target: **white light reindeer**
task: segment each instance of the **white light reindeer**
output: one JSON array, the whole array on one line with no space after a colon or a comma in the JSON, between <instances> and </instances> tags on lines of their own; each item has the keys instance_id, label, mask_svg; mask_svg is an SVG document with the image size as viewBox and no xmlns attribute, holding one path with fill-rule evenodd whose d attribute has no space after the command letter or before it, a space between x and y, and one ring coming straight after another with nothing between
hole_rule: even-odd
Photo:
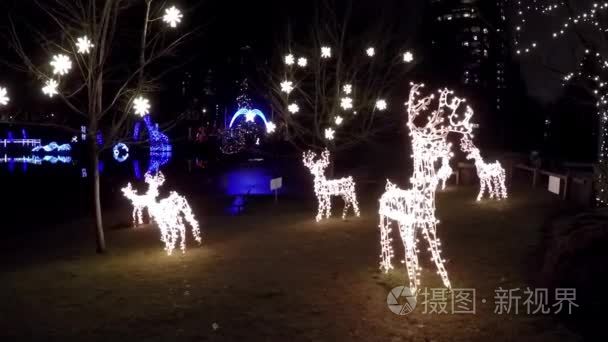
<instances>
[{"instance_id":1,"label":"white light reindeer","mask_svg":"<svg viewBox=\"0 0 608 342\"><path fill-rule=\"evenodd\" d=\"M132 203L134 207L133 216L135 223L137 218L141 224L143 209L147 208L149 213L150 218L156 222L161 232L161 240L164 242L166 251L170 256L176 247L179 239L182 252L185 252L186 244L186 223L190 224L194 238L200 244L202 241L199 226L187 201L184 197L175 192L171 192L169 197L157 201L159 194L158 189L165 181L163 174L159 172L155 177L147 173L145 180L149 185L149 191L144 195L139 195L135 193L130 183L126 187L122 189L123 193Z\"/></svg>"},{"instance_id":2,"label":"white light reindeer","mask_svg":"<svg viewBox=\"0 0 608 342\"><path fill-rule=\"evenodd\" d=\"M505 182L505 170L497 160L493 163L485 163L482 158L479 150L473 143L470 137L464 136L461 140L461 150L467 154L466 158L470 160L474 158L478 177L480 181L480 191L477 197L477 201L480 201L483 197L486 191L491 199L497 199L499 200L507 198L507 192Z\"/></svg>"},{"instance_id":3,"label":"white light reindeer","mask_svg":"<svg viewBox=\"0 0 608 342\"><path fill-rule=\"evenodd\" d=\"M133 226L136 227L139 225L143 224L143 212L151 203L155 202L159 194L158 188L164 184L165 178L161 172L154 176L148 172L145 176L145 181L149 187L147 193L141 195L137 194L135 190L129 182L126 187L122 189L124 196L131 200L133 207Z\"/></svg>"},{"instance_id":4,"label":"white light reindeer","mask_svg":"<svg viewBox=\"0 0 608 342\"><path fill-rule=\"evenodd\" d=\"M408 105L408 126L413 147L414 172L411 178L412 189L403 190L388 182L385 192L380 199L380 210L379 208L381 239L381 268L387 272L393 268L391 259L394 255L390 235L392 221L396 221L405 251L405 261L409 279L410 288L414 293L420 284L420 269L418 261L417 234L421 233L428 244L431 257L444 284L447 288L451 286L441 253L441 245L436 233L437 219L435 215L435 196L439 180L434 166L438 159L450 156L450 144L446 142L448 134L455 133L467 135L471 133L474 127L470 122L474 111L466 105L463 114L457 114L465 100L454 96L452 91L445 89L439 91L439 99L437 108L433 110L429 108L434 99L434 94L418 100L422 84L412 84ZM424 118L419 116L428 111L428 116Z\"/></svg>"},{"instance_id":5,"label":"white light reindeer","mask_svg":"<svg viewBox=\"0 0 608 342\"><path fill-rule=\"evenodd\" d=\"M308 151L303 154L303 163L310 171L314 178L314 190L318 200L318 212L316 218L316 222L320 221L323 217L328 218L331 216L331 196L341 196L345 203L343 211L342 218L344 219L351 205L356 216L360 216L360 212L356 195L355 184L352 176L339 179L327 180L324 174L326 169L330 162L329 160L330 154L328 150L323 151L319 160L315 161L316 155L313 151Z\"/></svg>"}]
</instances>

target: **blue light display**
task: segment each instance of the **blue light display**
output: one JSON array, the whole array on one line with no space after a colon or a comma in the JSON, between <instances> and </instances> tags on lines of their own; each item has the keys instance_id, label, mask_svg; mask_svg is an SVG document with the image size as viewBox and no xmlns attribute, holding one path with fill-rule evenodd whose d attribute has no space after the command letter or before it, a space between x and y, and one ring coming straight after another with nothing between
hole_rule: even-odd
<instances>
[{"instance_id":1,"label":"blue light display","mask_svg":"<svg viewBox=\"0 0 608 342\"><path fill-rule=\"evenodd\" d=\"M153 122L149 114L144 117L144 122L147 128L149 137L150 147L150 152L168 152L172 151L172 146L169 141L169 138L163 133L158 130L158 125Z\"/></svg>"},{"instance_id":2,"label":"blue light display","mask_svg":"<svg viewBox=\"0 0 608 342\"><path fill-rule=\"evenodd\" d=\"M146 173L150 173L154 174L158 172L162 166L163 166L169 162L172 156L172 152L170 151L158 152L152 152L151 150L150 155L149 165Z\"/></svg>"},{"instance_id":3,"label":"blue light display","mask_svg":"<svg viewBox=\"0 0 608 342\"><path fill-rule=\"evenodd\" d=\"M231 129L236 120L242 116L244 116L247 122L254 122L256 117L257 117L261 118L264 123L265 127L266 128L267 128L268 122L264 114L264 113L257 109L241 108L235 113L234 114L230 122L229 127Z\"/></svg>"},{"instance_id":4,"label":"blue light display","mask_svg":"<svg viewBox=\"0 0 608 342\"><path fill-rule=\"evenodd\" d=\"M68 144L64 144L60 145L56 142L52 142L47 145L43 146L37 146L32 149L32 152L41 152L39 151L43 150L46 152L50 152L54 151L61 152L70 152L72 147Z\"/></svg>"},{"instance_id":5,"label":"blue light display","mask_svg":"<svg viewBox=\"0 0 608 342\"><path fill-rule=\"evenodd\" d=\"M129 158L129 148L123 143L119 143L113 146L113 155L114 159L120 163L124 162L125 161Z\"/></svg>"}]
</instances>

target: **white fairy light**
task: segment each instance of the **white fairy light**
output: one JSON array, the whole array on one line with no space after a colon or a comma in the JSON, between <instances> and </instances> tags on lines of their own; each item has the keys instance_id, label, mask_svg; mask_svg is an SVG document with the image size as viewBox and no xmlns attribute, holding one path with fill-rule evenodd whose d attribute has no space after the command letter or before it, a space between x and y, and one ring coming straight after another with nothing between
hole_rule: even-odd
<instances>
[{"instance_id":1,"label":"white fairy light","mask_svg":"<svg viewBox=\"0 0 608 342\"><path fill-rule=\"evenodd\" d=\"M477 201L479 201L483 198L486 190L490 199L506 199L508 195L505 183L505 170L498 161L489 164L484 162L482 158L479 150L468 136L464 136L461 140L461 149L467 154L466 158L475 160L475 165L477 170L477 174L480 181L480 191L477 197Z\"/></svg>"},{"instance_id":2,"label":"white fairy light","mask_svg":"<svg viewBox=\"0 0 608 342\"><path fill-rule=\"evenodd\" d=\"M375 49L374 47L370 47L366 49L366 52L367 56L372 57L375 55Z\"/></svg>"},{"instance_id":3,"label":"white fairy light","mask_svg":"<svg viewBox=\"0 0 608 342\"><path fill-rule=\"evenodd\" d=\"M289 54L285 56L284 61L286 65L293 65L295 62L295 58L293 54Z\"/></svg>"},{"instance_id":4,"label":"white fairy light","mask_svg":"<svg viewBox=\"0 0 608 342\"><path fill-rule=\"evenodd\" d=\"M50 98L54 97L53 96L58 94L58 89L57 91L58 86L58 82L52 79L50 79L46 81L45 85L42 89L42 92Z\"/></svg>"},{"instance_id":5,"label":"white fairy light","mask_svg":"<svg viewBox=\"0 0 608 342\"><path fill-rule=\"evenodd\" d=\"M165 245L166 252L170 255L177 246L179 240L181 250L185 253L186 245L186 222L191 226L194 239L200 244L202 241L198 222L195 218L191 208L186 199L173 190L168 197L157 201L158 193L158 189L164 182L164 176L160 172L155 177L147 174L145 180L149 187L148 192L144 195L138 195L129 183L122 191L125 197L131 200L134 207L133 218L135 223L143 223L142 214L144 209L147 208L150 218L156 222L161 232L161 240Z\"/></svg>"},{"instance_id":6,"label":"white fairy light","mask_svg":"<svg viewBox=\"0 0 608 342\"><path fill-rule=\"evenodd\" d=\"M293 86L293 82L291 81L287 81L287 80L280 83L281 91L286 93L288 94L292 92L294 88Z\"/></svg>"},{"instance_id":7,"label":"white fairy light","mask_svg":"<svg viewBox=\"0 0 608 342\"><path fill-rule=\"evenodd\" d=\"M0 87L0 105L6 105L9 103L10 99L8 96L8 92L6 88L4 87Z\"/></svg>"},{"instance_id":8,"label":"white fairy light","mask_svg":"<svg viewBox=\"0 0 608 342\"><path fill-rule=\"evenodd\" d=\"M341 99L341 103L340 106L345 110L352 109L353 107L353 102L352 98L348 97L344 97Z\"/></svg>"},{"instance_id":9,"label":"white fairy light","mask_svg":"<svg viewBox=\"0 0 608 342\"><path fill-rule=\"evenodd\" d=\"M345 84L343 87L343 91L346 95L350 95L352 92L352 85L350 84Z\"/></svg>"},{"instance_id":10,"label":"white fairy light","mask_svg":"<svg viewBox=\"0 0 608 342\"><path fill-rule=\"evenodd\" d=\"M331 52L331 48L326 46L322 46L324 47L321 47L321 58L331 58L332 53Z\"/></svg>"},{"instance_id":11,"label":"white fairy light","mask_svg":"<svg viewBox=\"0 0 608 342\"><path fill-rule=\"evenodd\" d=\"M375 106L378 110L382 111L387 109L387 104L386 100L380 99L378 101L377 99Z\"/></svg>"},{"instance_id":12,"label":"white fairy light","mask_svg":"<svg viewBox=\"0 0 608 342\"><path fill-rule=\"evenodd\" d=\"M150 109L151 107L150 103L148 99L141 96L140 96L133 101L133 106L135 113L136 114L142 117L148 114L149 114Z\"/></svg>"},{"instance_id":13,"label":"white fairy light","mask_svg":"<svg viewBox=\"0 0 608 342\"><path fill-rule=\"evenodd\" d=\"M165 13L163 17L163 21L168 24L171 28L176 28L177 24L181 23L183 16L180 10L174 6L171 7L165 10Z\"/></svg>"},{"instance_id":14,"label":"white fairy light","mask_svg":"<svg viewBox=\"0 0 608 342\"><path fill-rule=\"evenodd\" d=\"M299 57L297 62L298 66L302 67L306 67L308 63L307 59L303 57Z\"/></svg>"},{"instance_id":15,"label":"white fairy light","mask_svg":"<svg viewBox=\"0 0 608 342\"><path fill-rule=\"evenodd\" d=\"M68 55L60 54L58 55L53 56L53 60L50 63L53 68L53 74L63 75L67 74L72 67L72 63Z\"/></svg>"},{"instance_id":16,"label":"white fairy light","mask_svg":"<svg viewBox=\"0 0 608 342\"><path fill-rule=\"evenodd\" d=\"M315 161L316 155L313 151L304 152L303 157L303 163L310 171L314 178L314 191L318 201L318 211L316 217L317 223L324 218L329 218L331 215L331 196L341 196L345 204L341 218L345 219L348 210L351 205L355 214L358 218L360 214L355 188L356 184L351 176L343 178L330 180L326 179L324 173L330 162L329 160L330 154L327 148L321 155L320 159Z\"/></svg>"},{"instance_id":17,"label":"white fairy light","mask_svg":"<svg viewBox=\"0 0 608 342\"><path fill-rule=\"evenodd\" d=\"M409 63L413 62L414 58L414 56L412 52L408 51L403 54L403 61L407 63Z\"/></svg>"},{"instance_id":18,"label":"white fairy light","mask_svg":"<svg viewBox=\"0 0 608 342\"><path fill-rule=\"evenodd\" d=\"M266 125L267 134L271 134L275 132L276 128L276 126L273 122L269 121Z\"/></svg>"},{"instance_id":19,"label":"white fairy light","mask_svg":"<svg viewBox=\"0 0 608 342\"><path fill-rule=\"evenodd\" d=\"M78 53L83 54L88 54L90 51L94 46L87 36L83 36L83 37L77 39L77 41L76 45L78 49Z\"/></svg>"},{"instance_id":20,"label":"white fairy light","mask_svg":"<svg viewBox=\"0 0 608 342\"><path fill-rule=\"evenodd\" d=\"M343 120L344 119L340 116L336 116L334 120L336 125L340 126L342 124Z\"/></svg>"},{"instance_id":21,"label":"white fairy light","mask_svg":"<svg viewBox=\"0 0 608 342\"><path fill-rule=\"evenodd\" d=\"M333 128L329 127L330 128L326 128L324 132L326 140L334 140L335 130Z\"/></svg>"},{"instance_id":22,"label":"white fairy light","mask_svg":"<svg viewBox=\"0 0 608 342\"><path fill-rule=\"evenodd\" d=\"M422 84L413 84L407 105L408 117L407 125L412 142L414 172L410 180L412 187L408 190L403 190L389 182L380 200L381 259L380 267L387 272L393 268L392 261L394 254L390 237L392 221L396 221L399 227L399 231L405 250L405 262L408 274L410 288L415 293L420 284L420 269L418 261L417 236L420 232L429 245L431 260L436 266L445 287L451 288L451 284L441 256L441 244L436 234L437 221L435 206L435 194L440 180L436 173L435 163L438 159L450 156L450 144L446 142L450 132L470 136L474 127L470 121L474 111L468 106L464 107L465 99L453 96L453 92L446 89L440 90L437 108L430 108L435 98L433 94L418 100ZM422 127L419 118L421 114L427 114L425 123Z\"/></svg>"},{"instance_id":23,"label":"white fairy light","mask_svg":"<svg viewBox=\"0 0 608 342\"><path fill-rule=\"evenodd\" d=\"M293 114L298 113L300 109L298 105L295 103L293 103L288 106L288 111Z\"/></svg>"}]
</instances>

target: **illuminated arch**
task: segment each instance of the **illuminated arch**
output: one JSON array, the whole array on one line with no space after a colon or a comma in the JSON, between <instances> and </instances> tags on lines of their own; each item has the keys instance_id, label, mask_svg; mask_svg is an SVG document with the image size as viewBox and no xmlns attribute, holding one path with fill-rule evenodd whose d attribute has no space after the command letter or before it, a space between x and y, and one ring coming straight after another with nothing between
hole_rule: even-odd
<instances>
[{"instance_id":1,"label":"illuminated arch","mask_svg":"<svg viewBox=\"0 0 608 342\"><path fill-rule=\"evenodd\" d=\"M265 116L264 113L257 109L240 108L235 114L234 114L230 122L229 127L231 129L233 125L236 120L241 116L245 116L247 122L253 122L257 116L263 120L266 130L268 130L268 121Z\"/></svg>"}]
</instances>

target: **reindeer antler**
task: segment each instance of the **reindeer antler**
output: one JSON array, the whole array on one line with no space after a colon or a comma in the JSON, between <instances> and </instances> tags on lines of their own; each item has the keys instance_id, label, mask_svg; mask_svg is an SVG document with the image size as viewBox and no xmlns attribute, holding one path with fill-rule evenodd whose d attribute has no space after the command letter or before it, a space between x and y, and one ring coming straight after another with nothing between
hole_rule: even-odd
<instances>
[{"instance_id":1,"label":"reindeer antler","mask_svg":"<svg viewBox=\"0 0 608 342\"><path fill-rule=\"evenodd\" d=\"M311 168L314 164L314 160L316 157L316 153L314 153L314 152L309 150L303 153L303 163L306 167Z\"/></svg>"},{"instance_id":2,"label":"reindeer antler","mask_svg":"<svg viewBox=\"0 0 608 342\"><path fill-rule=\"evenodd\" d=\"M422 112L428 109L434 97L432 94L428 96L421 99L417 99L417 96L421 94L420 89L426 86L422 84L411 83L411 88L407 105L408 115L408 125L411 129L415 129L414 121L420 114Z\"/></svg>"}]
</instances>

